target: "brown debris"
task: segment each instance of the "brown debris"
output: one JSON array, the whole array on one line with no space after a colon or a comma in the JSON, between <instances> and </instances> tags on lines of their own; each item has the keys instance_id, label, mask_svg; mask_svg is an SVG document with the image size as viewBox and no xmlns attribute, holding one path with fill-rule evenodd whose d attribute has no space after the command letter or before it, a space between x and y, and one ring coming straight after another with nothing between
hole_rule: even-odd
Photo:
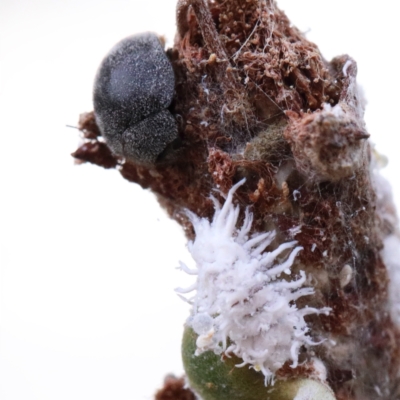
<instances>
[{"instance_id":1,"label":"brown debris","mask_svg":"<svg viewBox=\"0 0 400 400\"><path fill-rule=\"evenodd\" d=\"M75 159L77 163L89 162L107 169L116 167L119 161L117 156L113 154L102 138L98 127L95 120L94 112L82 113L79 119L78 128L81 132L83 137L83 143L76 151L71 154Z\"/></svg>"},{"instance_id":2,"label":"brown debris","mask_svg":"<svg viewBox=\"0 0 400 400\"><path fill-rule=\"evenodd\" d=\"M300 365L294 368L290 366L291 362L286 362L276 373L276 378L280 379L309 378L319 380L320 378L320 372L316 370L315 365L311 362L304 362Z\"/></svg>"},{"instance_id":3,"label":"brown debris","mask_svg":"<svg viewBox=\"0 0 400 400\"><path fill-rule=\"evenodd\" d=\"M164 387L157 392L155 396L155 400L196 400L196 397L193 392L189 389L185 387L184 378L177 378L173 376L167 376L164 382Z\"/></svg>"},{"instance_id":4,"label":"brown debris","mask_svg":"<svg viewBox=\"0 0 400 400\"><path fill-rule=\"evenodd\" d=\"M79 118L78 129L82 132L85 139L96 139L101 136L101 134L95 120L94 111L86 113L82 113Z\"/></svg>"},{"instance_id":5,"label":"brown debris","mask_svg":"<svg viewBox=\"0 0 400 400\"><path fill-rule=\"evenodd\" d=\"M318 111L311 114L299 115L293 112L286 113L292 119L284 134L291 146L298 170L310 179L321 181L337 181L343 178L351 176L358 169L362 167L365 159L364 154L367 150L365 141L369 136L353 115L344 111L337 105L335 111L328 110Z\"/></svg>"},{"instance_id":6,"label":"brown debris","mask_svg":"<svg viewBox=\"0 0 400 400\"><path fill-rule=\"evenodd\" d=\"M87 141L82 145L73 153L71 155L76 159L81 162L88 162L102 167L107 169L116 167L118 163L117 159L112 153L108 146L104 142L100 142L96 140Z\"/></svg>"},{"instance_id":7,"label":"brown debris","mask_svg":"<svg viewBox=\"0 0 400 400\"><path fill-rule=\"evenodd\" d=\"M229 155L221 150L213 148L211 148L209 152L208 162L209 172L213 179L215 186L221 189L226 194L232 186L232 180L235 174L236 170L233 162Z\"/></svg>"}]
</instances>

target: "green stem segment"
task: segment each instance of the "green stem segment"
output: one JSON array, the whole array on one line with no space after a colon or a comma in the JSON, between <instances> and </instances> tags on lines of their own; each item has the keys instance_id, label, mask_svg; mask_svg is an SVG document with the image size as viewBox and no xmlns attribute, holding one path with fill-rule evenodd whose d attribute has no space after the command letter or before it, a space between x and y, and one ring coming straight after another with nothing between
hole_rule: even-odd
<instances>
[{"instance_id":1,"label":"green stem segment","mask_svg":"<svg viewBox=\"0 0 400 400\"><path fill-rule=\"evenodd\" d=\"M197 334L190 328L185 328L182 345L182 354L184 367L191 387L204 400L319 400L335 400L333 393L329 387L319 381L306 378L300 378L276 381L274 385L265 386L263 374L247 367L239 368L235 366L243 361L235 356L221 360L221 356L215 354L211 351L205 352L198 356L195 355Z\"/></svg>"}]
</instances>

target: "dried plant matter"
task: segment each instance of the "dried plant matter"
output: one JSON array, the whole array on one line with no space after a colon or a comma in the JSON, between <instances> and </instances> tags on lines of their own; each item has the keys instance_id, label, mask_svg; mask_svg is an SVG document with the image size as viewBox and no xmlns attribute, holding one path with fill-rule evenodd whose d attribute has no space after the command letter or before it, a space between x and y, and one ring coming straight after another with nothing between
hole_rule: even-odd
<instances>
[{"instance_id":1,"label":"dried plant matter","mask_svg":"<svg viewBox=\"0 0 400 400\"><path fill-rule=\"evenodd\" d=\"M156 393L155 400L195 400L195 395L187 388L185 388L185 383L183 378L176 378L172 376L166 376L164 383L164 387Z\"/></svg>"},{"instance_id":2,"label":"dried plant matter","mask_svg":"<svg viewBox=\"0 0 400 400\"><path fill-rule=\"evenodd\" d=\"M180 144L166 150L161 158L145 166L112 154L100 136L92 115L88 114L81 122L85 143L73 154L76 158L109 168L117 166L123 177L153 191L161 203L182 226L195 247L199 236L199 226L215 223L219 211L214 211L215 203L224 204L224 195L238 206L229 222L233 241L237 241L245 225L248 241L274 231L273 240L264 247L254 247L263 258L291 241L301 248L289 268L294 277L304 275L304 288L312 288L312 295L294 297L289 305L299 311L306 308L331 310L328 315L317 313L304 316L308 338L313 341L325 340L317 346L301 346L298 350L299 366L292 365L293 356L273 371L278 384L307 379L330 387L338 400L400 399L399 309L395 285L400 280L395 248L399 242L396 230L397 220L386 183L378 174L379 157L372 149L363 119L364 102L356 83L357 63L345 54L327 62L316 47L294 28L272 0L180 0L177 7L177 34L174 46L167 53L175 74L175 94L169 110L178 122ZM237 349L239 340L229 331L222 358L214 354L215 347L195 357L197 339L186 331L186 343L193 351L193 358L184 350L184 359L191 384L205 398L218 399L218 385L233 385L239 399L240 389L232 380L214 382L203 362L210 362L219 371L224 371L230 357L245 357L244 352L229 353L229 346ZM254 371L248 378L263 381L263 373ZM220 308L210 316L214 321L223 315ZM232 186L244 178L245 182L233 193ZM276 339L263 330L264 340ZM266 312L267 299L257 311ZM253 216L251 225L247 211ZM249 371L246 366L237 371Z\"/></svg>"}]
</instances>

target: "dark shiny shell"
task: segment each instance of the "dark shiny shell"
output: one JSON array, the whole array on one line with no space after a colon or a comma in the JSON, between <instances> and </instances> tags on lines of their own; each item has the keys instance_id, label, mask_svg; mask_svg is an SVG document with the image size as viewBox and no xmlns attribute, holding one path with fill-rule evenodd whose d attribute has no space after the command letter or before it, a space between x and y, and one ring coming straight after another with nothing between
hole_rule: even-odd
<instances>
[{"instance_id":1,"label":"dark shiny shell","mask_svg":"<svg viewBox=\"0 0 400 400\"><path fill-rule=\"evenodd\" d=\"M172 67L157 36L152 33L144 33L125 38L112 48L101 64L95 80L94 91L94 108L96 120L102 134L108 145L114 153L136 162L147 163L154 163L167 146L179 136L175 119L167 108L171 103L174 92L175 79Z\"/></svg>"}]
</instances>

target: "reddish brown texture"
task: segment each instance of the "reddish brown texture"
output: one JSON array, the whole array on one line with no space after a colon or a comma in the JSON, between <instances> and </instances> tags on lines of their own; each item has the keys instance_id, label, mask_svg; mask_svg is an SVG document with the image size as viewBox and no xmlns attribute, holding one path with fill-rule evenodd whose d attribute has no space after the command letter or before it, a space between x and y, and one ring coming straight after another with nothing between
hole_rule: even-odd
<instances>
[{"instance_id":1,"label":"reddish brown texture","mask_svg":"<svg viewBox=\"0 0 400 400\"><path fill-rule=\"evenodd\" d=\"M196 397L193 392L189 389L185 387L185 383L183 378L177 378L170 376L165 379L164 383L164 387L157 392L155 396L155 400L196 400Z\"/></svg>"},{"instance_id":2,"label":"reddish brown texture","mask_svg":"<svg viewBox=\"0 0 400 400\"><path fill-rule=\"evenodd\" d=\"M207 53L203 56L206 62L211 54L215 54L219 63L218 69L225 64L226 78L219 77L221 85L234 85L233 92L228 92L228 97L219 101L225 102L228 109L233 110L241 103L236 100L241 97L251 102L259 95L266 100L267 107L262 107L262 112L267 119L288 109L298 111L319 108L323 102L337 103L341 89L341 83L336 81L336 75L331 76L329 70L335 70L322 57L317 47L306 39L296 28L292 26L286 16L270 1L241 0L235 1L219 1L209 4L210 10L208 14L204 9L205 0L192 2L186 0L178 2L178 30L181 41L178 45L183 45L184 64L190 63L194 71L199 69L193 62L198 63L198 58L186 57L189 45L194 49L207 49ZM217 27L207 30L209 24L203 19L212 16ZM253 120L250 113L249 125L259 124L263 119ZM191 3L197 20L190 18L190 5ZM203 35L194 34L197 22ZM233 71L237 78L233 79L230 75ZM185 19L185 15L191 20L191 24Z\"/></svg>"},{"instance_id":3,"label":"reddish brown texture","mask_svg":"<svg viewBox=\"0 0 400 400\"><path fill-rule=\"evenodd\" d=\"M102 167L107 169L116 167L118 163L117 159L112 153L108 146L104 142L100 142L96 140L90 141L85 141L75 152L71 154L76 160L83 162L88 162Z\"/></svg>"},{"instance_id":4,"label":"reddish brown texture","mask_svg":"<svg viewBox=\"0 0 400 400\"><path fill-rule=\"evenodd\" d=\"M114 155L101 137L101 134L95 120L94 112L90 112L86 113L82 113L79 119L78 128L81 132L83 137L83 142L77 150L71 154L75 159L77 163L89 162L107 169L110 168L114 168L119 164L119 159Z\"/></svg>"},{"instance_id":5,"label":"reddish brown texture","mask_svg":"<svg viewBox=\"0 0 400 400\"><path fill-rule=\"evenodd\" d=\"M92 112L84 113L81 114L79 120L79 130L82 132L85 139L95 139L101 135L100 131L96 123L95 118L93 110Z\"/></svg>"},{"instance_id":6,"label":"reddish brown texture","mask_svg":"<svg viewBox=\"0 0 400 400\"><path fill-rule=\"evenodd\" d=\"M139 183L142 187L151 189L161 198L168 207L171 214L184 209L188 209L193 212L202 216L211 216L213 208L212 203L209 199L209 194L212 188L207 171L206 164L201 165L197 165L198 158L198 153L191 155L185 154L185 161L174 164L163 164L149 168L149 167L126 162L122 166L120 170L123 177L132 182Z\"/></svg>"},{"instance_id":7,"label":"reddish brown texture","mask_svg":"<svg viewBox=\"0 0 400 400\"><path fill-rule=\"evenodd\" d=\"M332 112L318 111L311 114L298 114L291 112L285 113L290 117L291 121L284 134L291 146L298 170L303 174L316 181L336 181L353 175L355 170L363 167L363 153L367 150L365 141L369 136L363 127L351 112L346 113L341 110L342 115L340 119Z\"/></svg>"},{"instance_id":8,"label":"reddish brown texture","mask_svg":"<svg viewBox=\"0 0 400 400\"><path fill-rule=\"evenodd\" d=\"M209 170L213 180L216 187L220 188L223 192L227 193L230 187L232 187L232 180L236 171L232 160L228 154L219 149L211 148L209 152L208 162Z\"/></svg>"},{"instance_id":9,"label":"reddish brown texture","mask_svg":"<svg viewBox=\"0 0 400 400\"><path fill-rule=\"evenodd\" d=\"M318 377L313 364L309 362L305 362L295 368L291 367L291 362L286 362L276 373L276 377L279 379L296 378L300 377L301 378L314 378L318 379Z\"/></svg>"}]
</instances>

